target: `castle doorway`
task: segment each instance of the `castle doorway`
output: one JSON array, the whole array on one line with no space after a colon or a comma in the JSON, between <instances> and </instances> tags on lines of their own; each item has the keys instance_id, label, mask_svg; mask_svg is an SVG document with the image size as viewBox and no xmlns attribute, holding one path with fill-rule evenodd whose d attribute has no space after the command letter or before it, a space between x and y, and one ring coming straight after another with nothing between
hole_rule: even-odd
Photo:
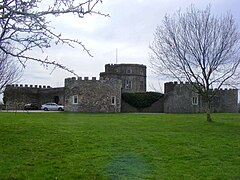
<instances>
[{"instance_id":1,"label":"castle doorway","mask_svg":"<svg viewBox=\"0 0 240 180\"><path fill-rule=\"evenodd\" d=\"M59 96L54 96L54 101L57 105L59 102Z\"/></svg>"}]
</instances>

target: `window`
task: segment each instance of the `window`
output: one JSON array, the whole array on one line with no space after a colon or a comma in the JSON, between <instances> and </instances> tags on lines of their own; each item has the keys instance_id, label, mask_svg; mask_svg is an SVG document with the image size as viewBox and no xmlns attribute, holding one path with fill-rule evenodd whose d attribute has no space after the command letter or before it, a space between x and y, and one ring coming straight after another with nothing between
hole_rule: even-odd
<instances>
[{"instance_id":1,"label":"window","mask_svg":"<svg viewBox=\"0 0 240 180\"><path fill-rule=\"evenodd\" d=\"M125 81L125 89L131 89L132 87L132 81L126 80Z\"/></svg>"},{"instance_id":2,"label":"window","mask_svg":"<svg viewBox=\"0 0 240 180\"><path fill-rule=\"evenodd\" d=\"M79 96L75 95L73 97L73 104L78 104L78 97Z\"/></svg>"},{"instance_id":3,"label":"window","mask_svg":"<svg viewBox=\"0 0 240 180\"><path fill-rule=\"evenodd\" d=\"M194 97L192 97L192 105L198 105L198 97L196 96Z\"/></svg>"},{"instance_id":4,"label":"window","mask_svg":"<svg viewBox=\"0 0 240 180\"><path fill-rule=\"evenodd\" d=\"M116 105L116 98L117 97L113 96L111 98L111 105Z\"/></svg>"},{"instance_id":5,"label":"window","mask_svg":"<svg viewBox=\"0 0 240 180\"><path fill-rule=\"evenodd\" d=\"M132 74L132 69L127 69L126 73L128 74Z\"/></svg>"}]
</instances>

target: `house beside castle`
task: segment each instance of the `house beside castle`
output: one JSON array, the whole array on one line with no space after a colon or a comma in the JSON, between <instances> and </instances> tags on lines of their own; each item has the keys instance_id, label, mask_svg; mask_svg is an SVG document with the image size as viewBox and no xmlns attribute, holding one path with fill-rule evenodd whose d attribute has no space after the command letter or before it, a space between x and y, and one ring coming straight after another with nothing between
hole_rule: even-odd
<instances>
[{"instance_id":1,"label":"house beside castle","mask_svg":"<svg viewBox=\"0 0 240 180\"><path fill-rule=\"evenodd\" d=\"M24 105L28 103L33 103L38 105L39 107L43 104L49 102L53 102L64 105L66 111L79 112L135 112L140 111L123 100L122 95L124 93L146 93L146 66L138 64L105 64L105 71L100 73L99 81L96 77L90 79L87 77L74 77L65 79L64 87L52 88L50 86L32 85L19 85L15 84L6 86L4 93L4 101L7 109L23 109ZM141 112L178 113L191 113L204 112L204 106L202 98L191 89L191 84L187 83L168 82L164 84L164 94L155 102L149 107L141 110ZM223 90L218 90L215 94L212 106L213 112L238 112L238 89L225 89Z\"/></svg>"}]
</instances>

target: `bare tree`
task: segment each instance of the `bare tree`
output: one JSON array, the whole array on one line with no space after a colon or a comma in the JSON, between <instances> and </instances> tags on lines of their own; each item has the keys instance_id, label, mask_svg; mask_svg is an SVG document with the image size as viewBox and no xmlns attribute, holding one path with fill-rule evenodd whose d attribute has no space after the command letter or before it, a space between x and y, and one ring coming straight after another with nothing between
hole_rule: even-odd
<instances>
[{"instance_id":1,"label":"bare tree","mask_svg":"<svg viewBox=\"0 0 240 180\"><path fill-rule=\"evenodd\" d=\"M1 94L4 88L7 84L10 84L15 82L20 79L21 75L21 71L22 72L18 65L11 60L13 59L8 58L8 55L7 55L0 50L0 94Z\"/></svg>"},{"instance_id":2,"label":"bare tree","mask_svg":"<svg viewBox=\"0 0 240 180\"><path fill-rule=\"evenodd\" d=\"M28 50L39 49L43 52L45 48L50 48L52 45L65 44L73 48L75 45L79 45L91 56L92 56L89 51L79 40L75 39L70 39L62 37L60 33L59 34L54 32L54 29L49 21L49 16L59 16L69 14L83 18L88 14L98 14L108 16L99 12L94 11L96 5L103 2L100 0L52 0L48 1L36 0L2 0L0 3L0 24L1 28L0 33L0 50L11 57L17 58L20 63L25 66L26 61L31 60L39 62L45 66L52 65L66 70L74 74L74 72L63 65L53 60L44 59L40 59L36 57L32 57L27 54ZM10 46L11 50L4 48ZM49 5L45 4L49 3Z\"/></svg>"},{"instance_id":3,"label":"bare tree","mask_svg":"<svg viewBox=\"0 0 240 180\"><path fill-rule=\"evenodd\" d=\"M207 121L212 121L211 114L211 104L214 94L211 88L216 88L218 89L224 85L231 83L233 79L239 79L239 68L240 60L239 51L240 47L239 45L240 39L238 31L232 15L228 14L218 17L211 14L211 9L209 5L204 11L197 10L193 5L183 14L180 10L172 16L166 15L162 23L162 25L157 27L154 36L154 42L150 45L151 53L151 57L150 61L155 72L162 75L173 78L176 78L180 81L188 81L193 85L193 89L204 99L207 116Z\"/></svg>"}]
</instances>

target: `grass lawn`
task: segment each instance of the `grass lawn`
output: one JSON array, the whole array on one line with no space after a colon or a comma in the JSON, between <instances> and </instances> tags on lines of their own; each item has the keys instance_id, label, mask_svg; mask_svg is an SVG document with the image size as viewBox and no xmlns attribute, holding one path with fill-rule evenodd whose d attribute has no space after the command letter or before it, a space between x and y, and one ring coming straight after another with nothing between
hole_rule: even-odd
<instances>
[{"instance_id":1,"label":"grass lawn","mask_svg":"<svg viewBox=\"0 0 240 180\"><path fill-rule=\"evenodd\" d=\"M208 123L204 114L182 114L178 115L168 114L93 114L71 113L0 113L0 179L112 179L229 179L240 179L240 114L212 114L215 122Z\"/></svg>"}]
</instances>

